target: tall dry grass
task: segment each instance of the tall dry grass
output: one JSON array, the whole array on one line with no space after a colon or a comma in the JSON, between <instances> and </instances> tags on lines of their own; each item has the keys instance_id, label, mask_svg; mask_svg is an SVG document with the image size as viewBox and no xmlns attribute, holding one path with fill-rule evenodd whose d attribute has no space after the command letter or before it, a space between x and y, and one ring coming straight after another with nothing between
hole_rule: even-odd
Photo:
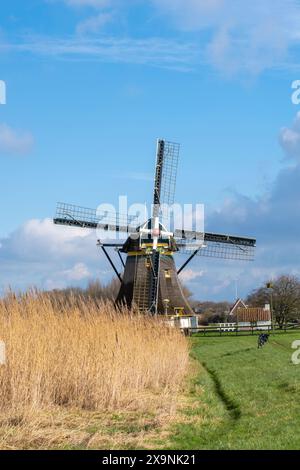
<instances>
[{"instance_id":1,"label":"tall dry grass","mask_svg":"<svg viewBox=\"0 0 300 470\"><path fill-rule=\"evenodd\" d=\"M97 304L92 301L71 302L65 307L56 305L47 295L36 293L29 293L22 296L11 295L0 301L0 340L4 340L6 347L6 364L0 366L0 411L3 415L21 415L30 410L43 410L53 406L65 409L105 410L143 407L149 393L161 400L163 396L168 399L175 394L184 376L188 360L188 349L186 339L176 330L169 328L157 320L125 311L116 313L111 304L106 303Z\"/></svg>"}]
</instances>

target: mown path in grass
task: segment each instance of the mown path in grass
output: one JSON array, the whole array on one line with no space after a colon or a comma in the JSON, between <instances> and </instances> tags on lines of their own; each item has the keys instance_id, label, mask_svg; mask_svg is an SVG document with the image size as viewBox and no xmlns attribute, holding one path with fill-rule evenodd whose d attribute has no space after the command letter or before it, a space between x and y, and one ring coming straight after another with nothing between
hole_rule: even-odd
<instances>
[{"instance_id":1,"label":"mown path in grass","mask_svg":"<svg viewBox=\"0 0 300 470\"><path fill-rule=\"evenodd\" d=\"M291 364L291 356L294 351L291 347L293 340L300 339L300 332L271 335L268 344L261 349L257 349L257 336L231 337L192 337L192 356L200 366L191 386L189 394L189 404L181 411L182 419L173 426L167 447L173 449L300 449L300 365Z\"/></svg>"}]
</instances>

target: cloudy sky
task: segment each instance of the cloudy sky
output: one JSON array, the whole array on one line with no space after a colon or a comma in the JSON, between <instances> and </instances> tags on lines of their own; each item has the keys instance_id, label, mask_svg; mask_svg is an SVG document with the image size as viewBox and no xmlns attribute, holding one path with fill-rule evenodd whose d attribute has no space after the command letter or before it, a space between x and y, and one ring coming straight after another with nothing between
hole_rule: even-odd
<instances>
[{"instance_id":1,"label":"cloudy sky","mask_svg":"<svg viewBox=\"0 0 300 470\"><path fill-rule=\"evenodd\" d=\"M111 271L96 245L95 232L52 226L56 200L95 208L101 203L117 203L118 195L128 195L129 203L150 201L156 137L162 137L182 143L177 185L176 200L182 203L205 203L205 229L257 237L256 261L248 264L198 258L182 274L183 279L199 299L234 299L236 282L241 296L267 279L281 273L300 274L299 222L300 196L300 104L292 102L292 83L300 78L300 2L295 0L271 0L244 2L233 0L12 0L1 3L0 28L0 79L6 83L6 104L0 104L0 293L7 288L22 289L35 285L48 289L70 285L84 285L90 278L111 279ZM178 264L185 260L179 257Z\"/></svg>"}]
</instances>

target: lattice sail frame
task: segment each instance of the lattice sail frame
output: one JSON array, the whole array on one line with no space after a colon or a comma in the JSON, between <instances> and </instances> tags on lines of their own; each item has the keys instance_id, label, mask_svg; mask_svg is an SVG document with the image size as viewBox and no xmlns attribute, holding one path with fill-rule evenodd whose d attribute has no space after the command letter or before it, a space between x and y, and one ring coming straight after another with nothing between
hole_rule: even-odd
<instances>
[{"instance_id":1,"label":"lattice sail frame","mask_svg":"<svg viewBox=\"0 0 300 470\"><path fill-rule=\"evenodd\" d=\"M204 241L203 244L196 243L192 241L181 239L183 240L176 240L177 247L179 248L179 254L192 254L194 251L199 250L196 254L196 256L200 256L213 258L226 259L245 261L253 261L254 259L255 246L242 246L238 244L224 243L217 242L211 241Z\"/></svg>"},{"instance_id":2,"label":"lattice sail frame","mask_svg":"<svg viewBox=\"0 0 300 470\"><path fill-rule=\"evenodd\" d=\"M103 211L60 202L57 203L56 214L54 219L54 223L64 225L81 227L84 228L101 229L127 233L135 233L137 230L137 226L134 220L138 217L125 214L121 214L113 211Z\"/></svg>"},{"instance_id":3,"label":"lattice sail frame","mask_svg":"<svg viewBox=\"0 0 300 470\"><path fill-rule=\"evenodd\" d=\"M180 144L173 142L164 140L164 155L163 159L162 180L161 184L160 205L160 215L162 223L167 227L171 226L170 225L170 219L169 221L170 214L169 207L174 204L175 193L177 176L178 165L180 150Z\"/></svg>"},{"instance_id":4,"label":"lattice sail frame","mask_svg":"<svg viewBox=\"0 0 300 470\"><path fill-rule=\"evenodd\" d=\"M161 204L167 204L172 205L174 202L177 174L178 165L180 149L180 144L168 141L164 141L164 156L162 176L161 193L160 200Z\"/></svg>"}]
</instances>

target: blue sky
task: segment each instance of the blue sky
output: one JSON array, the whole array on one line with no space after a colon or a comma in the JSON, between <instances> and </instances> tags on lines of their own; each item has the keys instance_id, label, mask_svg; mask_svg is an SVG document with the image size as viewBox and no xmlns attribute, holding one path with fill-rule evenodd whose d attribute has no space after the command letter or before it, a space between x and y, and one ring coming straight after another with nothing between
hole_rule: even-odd
<instances>
[{"instance_id":1,"label":"blue sky","mask_svg":"<svg viewBox=\"0 0 300 470\"><path fill-rule=\"evenodd\" d=\"M19 290L35 284L42 288L61 287L72 284L83 284L96 275L107 282L112 273L96 248L94 235L52 226L51 220L58 200L94 207L103 202L117 203L118 194L127 194L130 202L143 202L151 198L156 138L162 137L182 143L176 198L181 203L204 203L206 210L206 229L258 237L257 261L248 265L200 259L195 260L182 277L198 298L230 299L234 298L236 277L241 296L265 280L282 272L300 274L297 259L300 224L298 218L300 143L300 108L291 102L291 83L299 78L300 36L298 30L300 11L299 2L294 0L253 1L248 4L234 0L34 0L12 0L1 5L0 28L0 77L7 85L7 104L0 106L1 223L0 230L0 291L9 285Z\"/></svg>"}]
</instances>

